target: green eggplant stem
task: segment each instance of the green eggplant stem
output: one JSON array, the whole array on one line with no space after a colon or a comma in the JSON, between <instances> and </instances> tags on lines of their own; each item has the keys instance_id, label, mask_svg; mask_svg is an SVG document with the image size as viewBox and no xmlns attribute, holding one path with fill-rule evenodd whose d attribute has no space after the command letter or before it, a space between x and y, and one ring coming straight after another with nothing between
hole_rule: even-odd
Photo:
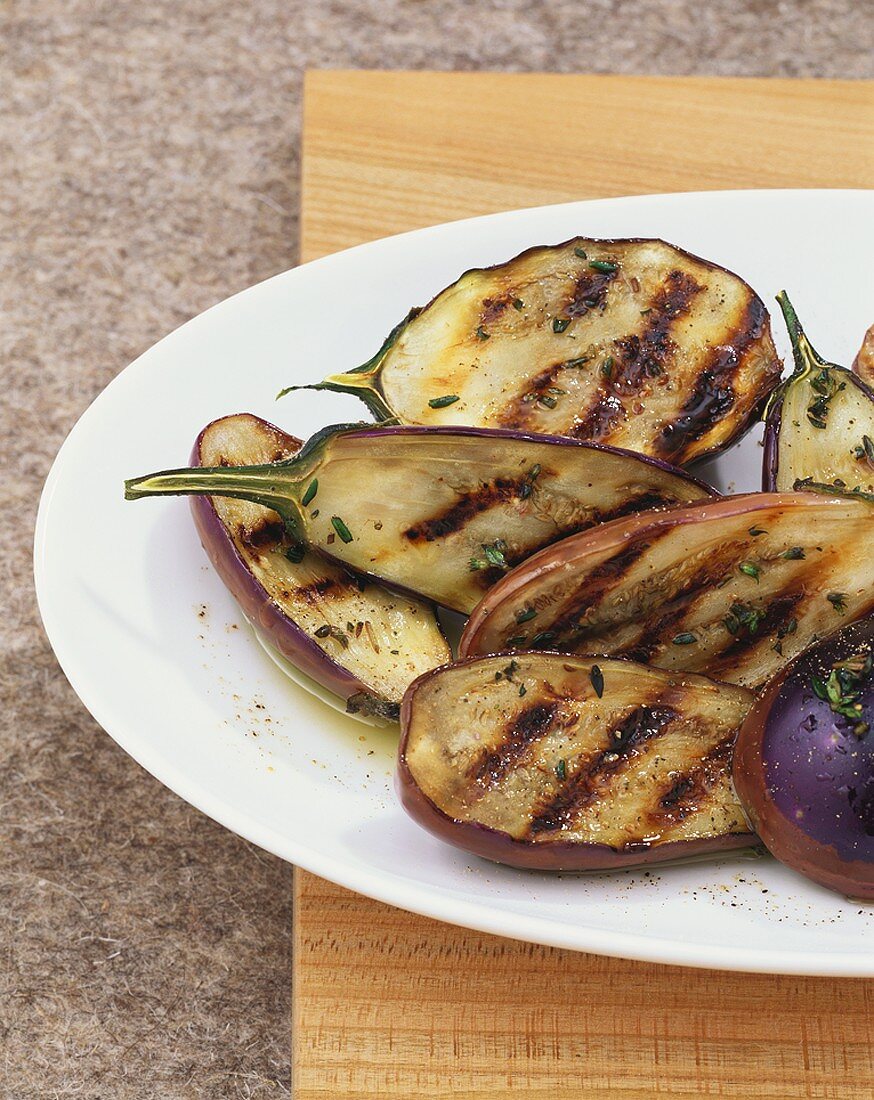
<instances>
[{"instance_id":1,"label":"green eggplant stem","mask_svg":"<svg viewBox=\"0 0 874 1100\"><path fill-rule=\"evenodd\" d=\"M125 500L132 500L164 495L214 495L246 500L273 509L293 532L302 526L303 512L300 500L307 472L295 470L293 459L290 463L242 467L189 467L150 474L125 481Z\"/></svg>"},{"instance_id":2,"label":"green eggplant stem","mask_svg":"<svg viewBox=\"0 0 874 1100\"><path fill-rule=\"evenodd\" d=\"M786 292L782 290L777 296L777 301L781 309L790 338L795 366L791 381L821 368L832 366L822 359L810 343L800 323L794 308Z\"/></svg>"}]
</instances>

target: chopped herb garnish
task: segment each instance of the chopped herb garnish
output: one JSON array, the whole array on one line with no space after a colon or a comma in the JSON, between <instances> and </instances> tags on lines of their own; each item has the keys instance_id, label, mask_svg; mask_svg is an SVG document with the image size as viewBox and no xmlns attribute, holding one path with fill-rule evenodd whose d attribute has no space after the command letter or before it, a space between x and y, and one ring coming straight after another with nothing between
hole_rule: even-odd
<instances>
[{"instance_id":1,"label":"chopped herb garnish","mask_svg":"<svg viewBox=\"0 0 874 1100\"><path fill-rule=\"evenodd\" d=\"M590 356L584 356L567 360L561 365L566 369L575 369L580 367L589 361Z\"/></svg>"},{"instance_id":2,"label":"chopped herb garnish","mask_svg":"<svg viewBox=\"0 0 874 1100\"><path fill-rule=\"evenodd\" d=\"M874 503L874 493L864 491L858 486L848 490L845 483L838 479L831 483L818 483L808 477L795 479L793 486L793 491L805 490L825 494L835 494L854 497Z\"/></svg>"},{"instance_id":3,"label":"chopped herb garnish","mask_svg":"<svg viewBox=\"0 0 874 1100\"><path fill-rule=\"evenodd\" d=\"M490 333L486 332L482 325L479 325L476 330L476 336L480 339L478 340L484 341L490 338Z\"/></svg>"},{"instance_id":4,"label":"chopped herb garnish","mask_svg":"<svg viewBox=\"0 0 874 1100\"><path fill-rule=\"evenodd\" d=\"M619 264L612 261L598 260L589 260L589 266L590 268L605 274L609 274L618 270Z\"/></svg>"},{"instance_id":5,"label":"chopped herb garnish","mask_svg":"<svg viewBox=\"0 0 874 1100\"><path fill-rule=\"evenodd\" d=\"M782 639L789 635L794 634L797 628L797 620L793 617L777 630L778 638Z\"/></svg>"},{"instance_id":6,"label":"chopped herb garnish","mask_svg":"<svg viewBox=\"0 0 874 1100\"><path fill-rule=\"evenodd\" d=\"M329 624L325 624L316 629L315 634L316 638L324 638L328 636L331 632L331 627Z\"/></svg>"},{"instance_id":7,"label":"chopped herb garnish","mask_svg":"<svg viewBox=\"0 0 874 1100\"><path fill-rule=\"evenodd\" d=\"M652 311L652 307L648 307L640 311L640 316L644 316L646 315Z\"/></svg>"},{"instance_id":8,"label":"chopped herb garnish","mask_svg":"<svg viewBox=\"0 0 874 1100\"><path fill-rule=\"evenodd\" d=\"M305 507L310 504L317 494L318 488L318 479L314 478L307 487L301 500L301 504Z\"/></svg>"},{"instance_id":9,"label":"chopped herb garnish","mask_svg":"<svg viewBox=\"0 0 874 1100\"><path fill-rule=\"evenodd\" d=\"M520 311L524 308L524 304L523 300L519 298L512 299L512 305L515 310Z\"/></svg>"},{"instance_id":10,"label":"chopped herb garnish","mask_svg":"<svg viewBox=\"0 0 874 1100\"><path fill-rule=\"evenodd\" d=\"M540 474L542 469L541 464L535 463L529 471L528 476L528 480L534 481Z\"/></svg>"},{"instance_id":11,"label":"chopped herb garnish","mask_svg":"<svg viewBox=\"0 0 874 1100\"><path fill-rule=\"evenodd\" d=\"M318 517L320 513L320 509L315 509L311 511L310 515L312 519L314 519Z\"/></svg>"},{"instance_id":12,"label":"chopped herb garnish","mask_svg":"<svg viewBox=\"0 0 874 1100\"><path fill-rule=\"evenodd\" d=\"M451 394L441 396L428 400L428 406L434 409L443 408L452 405L460 399L459 395Z\"/></svg>"},{"instance_id":13,"label":"chopped herb garnish","mask_svg":"<svg viewBox=\"0 0 874 1100\"><path fill-rule=\"evenodd\" d=\"M726 617L722 620L723 624L730 633L737 637L745 632L751 636L757 633L761 621L764 617L764 611L751 605L737 601L732 604Z\"/></svg>"},{"instance_id":14,"label":"chopped herb garnish","mask_svg":"<svg viewBox=\"0 0 874 1100\"><path fill-rule=\"evenodd\" d=\"M538 403L548 408L552 409L556 407L557 403L557 397L547 394L541 394L537 399Z\"/></svg>"},{"instance_id":15,"label":"chopped herb garnish","mask_svg":"<svg viewBox=\"0 0 874 1100\"><path fill-rule=\"evenodd\" d=\"M852 732L859 738L864 737L869 729L869 723L860 721L863 709L861 700L864 684L870 676L874 660L870 651L866 654L858 654L844 660L836 662L825 681L816 676L811 676L811 686L816 696L822 700L828 702L831 710L854 723Z\"/></svg>"},{"instance_id":16,"label":"chopped herb garnish","mask_svg":"<svg viewBox=\"0 0 874 1100\"><path fill-rule=\"evenodd\" d=\"M552 323L552 328L555 333L562 333L567 329L570 324L570 318L554 317Z\"/></svg>"},{"instance_id":17,"label":"chopped herb garnish","mask_svg":"<svg viewBox=\"0 0 874 1100\"><path fill-rule=\"evenodd\" d=\"M672 644L677 645L686 645L693 644L698 640L695 634L691 632L682 632L673 637Z\"/></svg>"},{"instance_id":18,"label":"chopped herb garnish","mask_svg":"<svg viewBox=\"0 0 874 1100\"><path fill-rule=\"evenodd\" d=\"M837 613L844 614L847 608L846 601L847 597L847 593L837 592L831 592L827 594L827 598Z\"/></svg>"},{"instance_id":19,"label":"chopped herb garnish","mask_svg":"<svg viewBox=\"0 0 874 1100\"><path fill-rule=\"evenodd\" d=\"M869 461L874 462L874 441L867 435L863 435L862 444L855 447L852 452L857 459L867 458Z\"/></svg>"},{"instance_id":20,"label":"chopped herb garnish","mask_svg":"<svg viewBox=\"0 0 874 1100\"><path fill-rule=\"evenodd\" d=\"M348 527L340 517L336 516L332 516L331 523L337 534L345 544L352 541L353 537Z\"/></svg>"},{"instance_id":21,"label":"chopped herb garnish","mask_svg":"<svg viewBox=\"0 0 874 1100\"><path fill-rule=\"evenodd\" d=\"M803 547L797 546L793 546L782 553L781 557L788 560L804 560L806 555Z\"/></svg>"},{"instance_id":22,"label":"chopped herb garnish","mask_svg":"<svg viewBox=\"0 0 874 1100\"><path fill-rule=\"evenodd\" d=\"M753 537L757 537L767 533L766 530L756 526L753 526L748 529L748 533Z\"/></svg>"},{"instance_id":23,"label":"chopped herb garnish","mask_svg":"<svg viewBox=\"0 0 874 1100\"><path fill-rule=\"evenodd\" d=\"M752 562L747 561L740 563L738 567L740 572L756 580L757 584L759 582L760 568Z\"/></svg>"},{"instance_id":24,"label":"chopped herb garnish","mask_svg":"<svg viewBox=\"0 0 874 1100\"><path fill-rule=\"evenodd\" d=\"M285 555L288 560L296 564L302 561L306 552L306 548L303 544L295 543L287 548Z\"/></svg>"},{"instance_id":25,"label":"chopped herb garnish","mask_svg":"<svg viewBox=\"0 0 874 1100\"><path fill-rule=\"evenodd\" d=\"M537 612L533 607L529 607L516 612L515 616L517 624L521 624L528 621L536 617Z\"/></svg>"},{"instance_id":26,"label":"chopped herb garnish","mask_svg":"<svg viewBox=\"0 0 874 1100\"><path fill-rule=\"evenodd\" d=\"M563 759L559 759L555 767L555 775L560 781L564 781L567 776L566 760L562 758Z\"/></svg>"},{"instance_id":27,"label":"chopped herb garnish","mask_svg":"<svg viewBox=\"0 0 874 1100\"><path fill-rule=\"evenodd\" d=\"M587 253L583 249L579 247L574 247L574 255L581 259L587 259Z\"/></svg>"},{"instance_id":28,"label":"chopped herb garnish","mask_svg":"<svg viewBox=\"0 0 874 1100\"><path fill-rule=\"evenodd\" d=\"M470 571L477 571L491 566L507 570L509 566L505 556L507 545L504 540L499 539L489 544L481 544L484 556L480 558L471 558L469 565Z\"/></svg>"},{"instance_id":29,"label":"chopped herb garnish","mask_svg":"<svg viewBox=\"0 0 874 1100\"><path fill-rule=\"evenodd\" d=\"M528 637L524 635L519 635L510 638L507 642L507 645L515 648L524 645Z\"/></svg>"},{"instance_id":30,"label":"chopped herb garnish","mask_svg":"<svg viewBox=\"0 0 874 1100\"><path fill-rule=\"evenodd\" d=\"M521 684L520 683L518 693L521 698L526 694L527 690L525 684Z\"/></svg>"},{"instance_id":31,"label":"chopped herb garnish","mask_svg":"<svg viewBox=\"0 0 874 1100\"><path fill-rule=\"evenodd\" d=\"M613 357L611 355L605 359L600 368L600 374L608 379L612 379L613 375L614 361Z\"/></svg>"},{"instance_id":32,"label":"chopped herb garnish","mask_svg":"<svg viewBox=\"0 0 874 1100\"><path fill-rule=\"evenodd\" d=\"M543 631L534 635L531 642L532 648L538 648L550 644L556 637L556 633L552 631Z\"/></svg>"},{"instance_id":33,"label":"chopped herb garnish","mask_svg":"<svg viewBox=\"0 0 874 1100\"><path fill-rule=\"evenodd\" d=\"M502 670L496 672L494 678L496 682L505 679L512 682L513 675L518 670L518 662L513 658L508 665Z\"/></svg>"},{"instance_id":34,"label":"chopped herb garnish","mask_svg":"<svg viewBox=\"0 0 874 1100\"><path fill-rule=\"evenodd\" d=\"M593 688L598 698L603 697L604 679L602 671L596 663L591 668L589 676Z\"/></svg>"},{"instance_id":35,"label":"chopped herb garnish","mask_svg":"<svg viewBox=\"0 0 874 1100\"><path fill-rule=\"evenodd\" d=\"M828 369L823 368L810 380L810 385L816 396L807 409L807 418L812 425L819 429L825 429L830 401L836 393L845 388L846 383L837 383Z\"/></svg>"}]
</instances>

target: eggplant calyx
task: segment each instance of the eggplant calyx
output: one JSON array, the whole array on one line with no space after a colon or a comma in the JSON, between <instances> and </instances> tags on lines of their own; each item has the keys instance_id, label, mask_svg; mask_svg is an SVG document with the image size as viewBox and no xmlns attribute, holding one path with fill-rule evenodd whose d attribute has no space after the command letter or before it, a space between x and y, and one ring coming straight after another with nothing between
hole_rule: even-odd
<instances>
[{"instance_id":1,"label":"eggplant calyx","mask_svg":"<svg viewBox=\"0 0 874 1100\"><path fill-rule=\"evenodd\" d=\"M779 293L776 299L781 309L789 335L796 369L787 381L794 381L815 371L825 369L845 370L846 369L823 359L812 346L801 325L791 301L784 290Z\"/></svg>"},{"instance_id":2,"label":"eggplant calyx","mask_svg":"<svg viewBox=\"0 0 874 1100\"><path fill-rule=\"evenodd\" d=\"M858 487L849 488L843 483L834 482L828 483L815 481L811 478L797 478L793 484L793 491L808 491L831 497L858 500L874 503L874 493L865 491Z\"/></svg>"},{"instance_id":3,"label":"eggplant calyx","mask_svg":"<svg viewBox=\"0 0 874 1100\"><path fill-rule=\"evenodd\" d=\"M384 358L408 324L422 311L415 307L391 331L373 357L350 371L326 376L320 383L284 387L277 395L277 400L292 392L303 390L328 391L349 394L362 400L377 421L396 421L396 412L389 406L379 388L379 379Z\"/></svg>"}]
</instances>

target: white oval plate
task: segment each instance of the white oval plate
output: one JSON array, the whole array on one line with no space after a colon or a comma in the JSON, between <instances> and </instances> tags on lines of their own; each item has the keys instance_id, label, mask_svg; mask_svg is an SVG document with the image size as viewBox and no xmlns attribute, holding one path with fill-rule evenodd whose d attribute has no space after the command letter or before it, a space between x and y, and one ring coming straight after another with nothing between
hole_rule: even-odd
<instances>
[{"instance_id":1,"label":"white oval plate","mask_svg":"<svg viewBox=\"0 0 874 1100\"><path fill-rule=\"evenodd\" d=\"M523 210L435 227L364 245L281 274L208 310L160 342L119 375L84 414L64 444L48 478L39 510L35 546L36 583L44 624L66 676L97 721L144 767L192 804L253 842L325 878L403 908L481 930L562 947L678 964L805 974L874 975L874 909L840 899L768 859L729 858L637 872L552 876L493 867L442 844L404 817L390 783L396 732L356 724L290 681L255 642L236 606L207 564L183 500L123 502L122 479L186 461L197 430L216 416L248 409L304 437L323 424L361 418L363 407L349 397L307 392L273 403L280 386L317 379L365 361L411 304L421 304L468 267L499 262L535 243L557 242L573 236L659 236L735 270L768 301L785 285L816 346L830 359L848 364L874 314L870 258L874 253L874 192L773 191L649 196ZM719 487L758 488L760 449L751 438L710 467ZM775 319L775 340L787 351L783 325Z\"/></svg>"}]
</instances>

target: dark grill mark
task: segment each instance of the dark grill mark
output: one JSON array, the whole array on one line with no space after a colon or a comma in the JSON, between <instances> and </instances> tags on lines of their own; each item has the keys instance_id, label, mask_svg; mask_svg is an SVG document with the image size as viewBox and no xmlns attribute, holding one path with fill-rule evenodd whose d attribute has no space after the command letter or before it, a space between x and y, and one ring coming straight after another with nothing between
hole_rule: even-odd
<instances>
[{"instance_id":1,"label":"dark grill mark","mask_svg":"<svg viewBox=\"0 0 874 1100\"><path fill-rule=\"evenodd\" d=\"M472 492L463 495L439 515L421 521L415 526L407 529L404 533L404 537L411 542L432 542L460 530L473 518L498 503L510 501L523 495L523 486L529 486L530 482L525 477L515 478L500 477L489 483L485 483Z\"/></svg>"},{"instance_id":2,"label":"dark grill mark","mask_svg":"<svg viewBox=\"0 0 874 1100\"><path fill-rule=\"evenodd\" d=\"M647 552L660 535L656 535L649 541L642 541L634 543L618 552L591 571L585 579L585 600L568 608L559 616L548 624L550 630L558 634L566 633L576 627L579 621L589 609L601 602L608 593L619 585L636 561Z\"/></svg>"},{"instance_id":3,"label":"dark grill mark","mask_svg":"<svg viewBox=\"0 0 874 1100\"><path fill-rule=\"evenodd\" d=\"M343 596L341 587L336 580L329 578L321 578L307 585L299 587L294 591L297 598L310 603L315 603L328 597L332 598Z\"/></svg>"},{"instance_id":4,"label":"dark grill mark","mask_svg":"<svg viewBox=\"0 0 874 1100\"><path fill-rule=\"evenodd\" d=\"M651 300L651 307L641 334L633 333L614 340L612 376L603 380L590 404L579 413L570 433L577 439L607 439L619 423L628 418L620 397L637 393L645 381L663 374L676 348L669 333L676 318L687 309L693 298L704 289L686 272L675 270L667 274L664 282Z\"/></svg>"},{"instance_id":5,"label":"dark grill mark","mask_svg":"<svg viewBox=\"0 0 874 1100\"><path fill-rule=\"evenodd\" d=\"M282 540L285 532L283 523L279 520L273 520L265 518L248 528L242 524L238 526L238 535L240 539L248 548L255 550L278 543Z\"/></svg>"},{"instance_id":6,"label":"dark grill mark","mask_svg":"<svg viewBox=\"0 0 874 1100\"><path fill-rule=\"evenodd\" d=\"M538 703L527 708L518 714L509 728L503 741L496 746L488 749L468 767L468 775L482 786L491 787L501 780L524 756L532 742L541 739L547 732L552 724L558 709L558 703Z\"/></svg>"},{"instance_id":7,"label":"dark grill mark","mask_svg":"<svg viewBox=\"0 0 874 1100\"><path fill-rule=\"evenodd\" d=\"M623 771L637 754L640 747L648 741L663 734L666 727L678 717L677 711L669 707L644 705L636 708L612 731L607 748L593 756L578 772L567 779L546 805L532 815L528 831L529 836L558 831L569 827L581 809L607 792L612 778Z\"/></svg>"},{"instance_id":8,"label":"dark grill mark","mask_svg":"<svg viewBox=\"0 0 874 1100\"><path fill-rule=\"evenodd\" d=\"M616 278L617 271L607 272L600 272L594 269L586 269L578 277L575 283L572 297L565 308L565 314L570 317L577 317L585 315L590 309L606 309L606 299L611 282Z\"/></svg>"},{"instance_id":9,"label":"dark grill mark","mask_svg":"<svg viewBox=\"0 0 874 1100\"><path fill-rule=\"evenodd\" d=\"M747 305L742 325L731 345L714 347L708 363L698 375L691 392L682 408L680 416L664 428L656 443L659 453L666 458L676 456L713 427L733 406L735 401L734 378L747 349L760 338L768 318L763 303L754 297Z\"/></svg>"},{"instance_id":10,"label":"dark grill mark","mask_svg":"<svg viewBox=\"0 0 874 1100\"><path fill-rule=\"evenodd\" d=\"M500 318L514 299L515 295L509 294L494 298L487 298L483 300L480 315L480 325L488 332L488 326L492 324Z\"/></svg>"},{"instance_id":11,"label":"dark grill mark","mask_svg":"<svg viewBox=\"0 0 874 1100\"><path fill-rule=\"evenodd\" d=\"M671 785L659 798L654 808L647 816L648 823L656 828L663 828L680 823L692 813L701 809L716 784L726 776L732 753L734 737L733 733L717 743L682 775L672 781Z\"/></svg>"},{"instance_id":12,"label":"dark grill mark","mask_svg":"<svg viewBox=\"0 0 874 1100\"><path fill-rule=\"evenodd\" d=\"M627 411L617 397L601 392L583 414L577 417L569 433L574 438L585 440L602 440L608 437L619 423L627 419Z\"/></svg>"}]
</instances>

